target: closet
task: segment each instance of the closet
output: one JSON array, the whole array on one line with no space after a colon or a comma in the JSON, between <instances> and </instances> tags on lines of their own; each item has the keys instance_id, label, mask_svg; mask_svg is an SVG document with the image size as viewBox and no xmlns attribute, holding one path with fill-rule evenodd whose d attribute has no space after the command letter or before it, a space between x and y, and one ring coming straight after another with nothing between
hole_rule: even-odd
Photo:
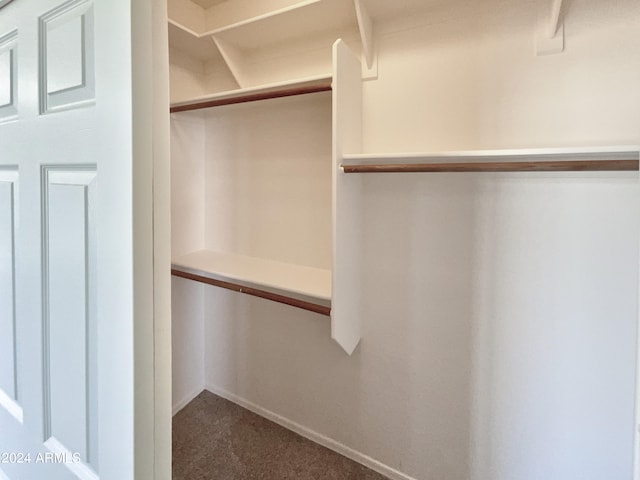
<instances>
[{"instance_id":1,"label":"closet","mask_svg":"<svg viewBox=\"0 0 640 480\"><path fill-rule=\"evenodd\" d=\"M171 98L173 330L174 413L206 388L393 478L490 479L520 478L543 449L544 435L527 421L533 440L521 449L496 412L503 407L511 420L524 412L513 405L522 390L536 397L553 386L573 399L562 379L547 380L532 362L520 358L508 345L519 345L533 357L550 348L549 358L563 364L561 344L573 353L566 372L578 373L580 363L599 372L575 390L585 395L599 386L612 392L584 409L585 416L616 410L610 426L597 426L588 432L589 448L601 449L596 437L608 433L629 450L603 454L600 473L616 463L630 469L634 371L630 365L635 328L637 233L638 109L629 106L639 100L640 49L630 41L640 22L638 4L624 0L608 11L594 0L581 2L497 0L482 1L288 0L168 0ZM599 360L613 354L620 340L620 360L592 364L587 349L571 350L571 333L552 323L560 314L589 317L590 327L575 337L592 345ZM612 311L616 333L597 340L612 301L619 299ZM556 299L553 277L581 287ZM583 470L569 461L559 463L565 478L578 478ZM522 360L522 370L540 384L522 386L513 365ZM621 288L581 280L591 272L621 284ZM581 441L571 436L558 441L559 448L575 448ZM618 380L605 381L607 368L622 369ZM600 237L591 221L600 222L611 234ZM555 405L549 414L556 422L563 410ZM527 330L539 321L546 334ZM556 274L535 266L557 264ZM483 442L493 437L498 454ZM592 255L600 249L607 252L600 261Z\"/></svg>"},{"instance_id":2,"label":"closet","mask_svg":"<svg viewBox=\"0 0 640 480\"><path fill-rule=\"evenodd\" d=\"M170 15L169 30L173 64L181 66L172 70L172 116L175 127L174 158L198 157L194 161L204 162L202 199L195 200L194 210L203 209L202 234L194 235L186 229L173 229L185 239L180 247L175 246L172 274L330 316L333 338L350 354L360 341L358 285L353 273L358 266L356 187L348 187L340 172L339 159L344 148L360 151L358 132L350 126L361 121L361 60L337 37L356 38L355 45L368 44L366 25L359 33L358 25L372 22L361 3L322 0L297 3L264 13L250 9L266 6L255 2L242 8L229 1L210 6L206 15L199 14L184 19L177 7L175 17L188 24L182 25ZM233 90L217 92L228 81ZM245 15L256 15L248 18L237 17L236 7ZM192 190L193 182L187 182L182 188ZM228 18L229 24L218 24L220 18ZM189 115L204 108L204 114ZM205 134L193 132L204 127Z\"/></svg>"}]
</instances>

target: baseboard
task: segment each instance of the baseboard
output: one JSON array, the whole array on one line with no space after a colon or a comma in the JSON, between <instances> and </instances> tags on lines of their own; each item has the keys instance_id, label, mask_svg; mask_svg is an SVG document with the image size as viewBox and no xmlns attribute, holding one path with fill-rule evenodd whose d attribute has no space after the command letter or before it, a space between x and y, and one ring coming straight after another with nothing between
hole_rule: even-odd
<instances>
[{"instance_id":1,"label":"baseboard","mask_svg":"<svg viewBox=\"0 0 640 480\"><path fill-rule=\"evenodd\" d=\"M174 416L181 410L185 407L203 391L205 390L205 387L199 387L191 392L185 396L179 401L172 406L172 416Z\"/></svg>"},{"instance_id":2,"label":"baseboard","mask_svg":"<svg viewBox=\"0 0 640 480\"><path fill-rule=\"evenodd\" d=\"M312 430L255 404L223 389L209 384L204 388L212 393L228 400L245 408L250 411L267 419L310 440L342 455L375 471L393 480L417 480L405 474L345 445Z\"/></svg>"}]
</instances>

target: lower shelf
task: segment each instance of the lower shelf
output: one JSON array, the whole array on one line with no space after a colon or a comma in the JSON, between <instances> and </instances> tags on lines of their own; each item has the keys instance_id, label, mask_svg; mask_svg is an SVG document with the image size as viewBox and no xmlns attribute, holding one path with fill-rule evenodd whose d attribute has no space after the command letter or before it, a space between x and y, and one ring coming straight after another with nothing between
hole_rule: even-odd
<instances>
[{"instance_id":1,"label":"lower shelf","mask_svg":"<svg viewBox=\"0 0 640 480\"><path fill-rule=\"evenodd\" d=\"M172 263L172 275L212 285L281 303L328 316L331 311L331 271L241 255L205 250L201 250L174 259Z\"/></svg>"}]
</instances>

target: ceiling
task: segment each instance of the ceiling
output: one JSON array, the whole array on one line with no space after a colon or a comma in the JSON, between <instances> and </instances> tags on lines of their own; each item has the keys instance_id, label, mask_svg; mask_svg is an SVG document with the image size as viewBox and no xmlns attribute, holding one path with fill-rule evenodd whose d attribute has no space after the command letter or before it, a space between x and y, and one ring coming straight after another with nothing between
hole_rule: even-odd
<instances>
[{"instance_id":1,"label":"ceiling","mask_svg":"<svg viewBox=\"0 0 640 480\"><path fill-rule=\"evenodd\" d=\"M222 3L227 0L190 0L194 3L206 9L207 9L215 5Z\"/></svg>"}]
</instances>

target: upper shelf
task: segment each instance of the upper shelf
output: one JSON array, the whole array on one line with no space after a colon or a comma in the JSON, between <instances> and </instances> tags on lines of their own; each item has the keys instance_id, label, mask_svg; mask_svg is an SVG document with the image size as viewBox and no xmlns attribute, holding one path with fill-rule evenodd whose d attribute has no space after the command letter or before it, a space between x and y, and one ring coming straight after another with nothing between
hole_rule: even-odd
<instances>
[{"instance_id":1,"label":"upper shelf","mask_svg":"<svg viewBox=\"0 0 640 480\"><path fill-rule=\"evenodd\" d=\"M304 0L293 3L289 0L270 0L266 2L243 0L226 0L205 10L190 0L174 0L174 6L169 9L169 41L174 65L179 65L173 78L172 89L173 98L186 99L195 90L197 94L219 92L238 87L242 89L297 78L322 75L331 70L331 47L337 38L344 38L357 49L362 44L359 33L359 20L364 14L364 8L355 9L361 0Z\"/></svg>"},{"instance_id":2,"label":"upper shelf","mask_svg":"<svg viewBox=\"0 0 640 480\"><path fill-rule=\"evenodd\" d=\"M421 11L430 11L443 5L442 0L404 0L397 2L386 0L270 0L266 1L242 0L209 1L199 0L168 0L168 13L171 20L185 26L197 35L208 35L222 33L236 29L249 28L248 32L253 33L252 28L263 28L267 30L274 26L284 26L284 31L289 31L292 26L289 22L296 22L303 34L326 29L333 29L352 24L355 20L354 7L356 3L376 22L414 14ZM469 0L447 0L446 5L466 5ZM270 33L281 34L282 30Z\"/></svg>"},{"instance_id":3,"label":"upper shelf","mask_svg":"<svg viewBox=\"0 0 640 480\"><path fill-rule=\"evenodd\" d=\"M640 156L640 145L580 148L489 150L422 153L351 154L343 155L342 169L346 173L383 173L406 172L503 172L546 171L624 171L637 170Z\"/></svg>"},{"instance_id":4,"label":"upper shelf","mask_svg":"<svg viewBox=\"0 0 640 480\"><path fill-rule=\"evenodd\" d=\"M640 145L615 145L613 146L545 148L517 149L477 150L433 152L376 153L351 153L342 155L344 160L354 163L362 164L385 161L416 161L421 160L432 161L493 160L508 159L512 160L517 159L535 158L540 160L547 159L576 159L580 157L584 159L602 158L612 160L639 159Z\"/></svg>"},{"instance_id":5,"label":"upper shelf","mask_svg":"<svg viewBox=\"0 0 640 480\"><path fill-rule=\"evenodd\" d=\"M357 21L353 2L342 0L305 0L288 6L223 25L219 25L218 17L225 17L225 15L207 15L207 10L201 9L202 15L193 14L186 16L169 15L169 23L187 33L196 39L209 38L224 42L240 50L250 50L276 44L314 37L326 32L332 32L349 28L357 28ZM233 10L233 2L228 0L223 4L229 4L229 8ZM197 50L192 50L193 57L199 58ZM225 5L219 5L215 8L221 8Z\"/></svg>"},{"instance_id":6,"label":"upper shelf","mask_svg":"<svg viewBox=\"0 0 640 480\"><path fill-rule=\"evenodd\" d=\"M173 103L169 112L174 113L213 107L241 103L298 95L329 91L331 90L331 84L332 78L330 74L304 78L286 82L280 82L254 87L234 90L217 94L194 98L188 101Z\"/></svg>"},{"instance_id":7,"label":"upper shelf","mask_svg":"<svg viewBox=\"0 0 640 480\"><path fill-rule=\"evenodd\" d=\"M294 5L205 32L204 35L211 35L230 43L240 49L249 50L273 44L281 43L300 38L306 38L317 35L327 31L332 31L356 26L355 12L351 3L343 0L307 0Z\"/></svg>"}]
</instances>

